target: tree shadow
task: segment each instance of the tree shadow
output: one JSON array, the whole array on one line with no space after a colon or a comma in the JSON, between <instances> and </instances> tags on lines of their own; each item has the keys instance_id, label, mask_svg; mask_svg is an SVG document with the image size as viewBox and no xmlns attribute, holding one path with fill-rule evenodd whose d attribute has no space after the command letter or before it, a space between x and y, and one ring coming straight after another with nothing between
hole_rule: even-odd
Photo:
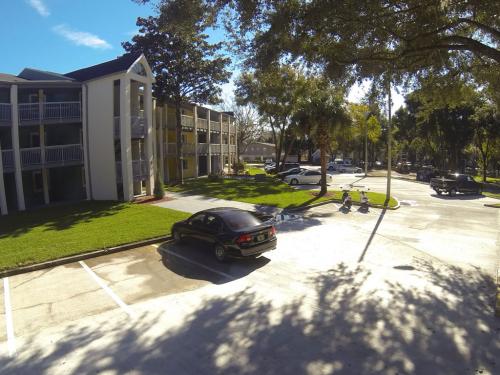
<instances>
[{"instance_id":1,"label":"tree shadow","mask_svg":"<svg viewBox=\"0 0 500 375\"><path fill-rule=\"evenodd\" d=\"M482 199L486 197L482 194L457 194L454 196L446 195L442 194L442 195L435 194L431 194L432 197L437 198L443 200L475 200Z\"/></svg>"},{"instance_id":2,"label":"tree shadow","mask_svg":"<svg viewBox=\"0 0 500 375\"><path fill-rule=\"evenodd\" d=\"M60 204L56 205L23 212L16 212L4 217L0 217L0 239L12 237L17 237L27 233L37 227L43 226L45 231L60 230L64 230L85 222L90 222L95 219L114 215L127 207L125 203L109 201L88 201L75 204Z\"/></svg>"},{"instance_id":3,"label":"tree shadow","mask_svg":"<svg viewBox=\"0 0 500 375\"><path fill-rule=\"evenodd\" d=\"M197 308L179 317L166 317L164 311L146 313L134 320L114 324L110 321L98 327L68 327L64 336L48 345L30 339L24 344L28 350L14 359L0 358L2 374L61 373L100 373L199 374L377 374L451 374L498 373L500 353L500 322L493 317L492 293L494 285L490 277L476 270L468 271L455 267L439 267L422 260L417 266L416 276L427 284L381 279L362 266L351 267L341 264L306 281L311 288L307 294L294 293L292 298L288 288L278 289L257 284L229 295L212 295L197 304Z\"/></svg>"}]
</instances>

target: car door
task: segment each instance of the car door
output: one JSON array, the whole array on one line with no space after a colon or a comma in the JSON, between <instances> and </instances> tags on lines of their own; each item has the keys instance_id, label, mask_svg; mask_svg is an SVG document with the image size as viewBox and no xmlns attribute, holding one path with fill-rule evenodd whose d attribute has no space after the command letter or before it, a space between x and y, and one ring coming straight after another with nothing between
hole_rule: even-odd
<instances>
[{"instance_id":1,"label":"car door","mask_svg":"<svg viewBox=\"0 0 500 375\"><path fill-rule=\"evenodd\" d=\"M211 214L207 214L205 219L204 232L204 236L203 240L208 243L212 244L218 242L218 238L222 233L223 228L223 224L221 220L218 216Z\"/></svg>"},{"instance_id":2,"label":"car door","mask_svg":"<svg viewBox=\"0 0 500 375\"><path fill-rule=\"evenodd\" d=\"M204 236L205 216L207 216L203 213L200 213L193 216L189 219L187 224L185 227L185 235L191 238L199 240L203 240Z\"/></svg>"},{"instance_id":3,"label":"car door","mask_svg":"<svg viewBox=\"0 0 500 375\"><path fill-rule=\"evenodd\" d=\"M478 188L477 184L471 176L467 176L465 177L464 188L469 192L475 192L479 189Z\"/></svg>"}]
</instances>

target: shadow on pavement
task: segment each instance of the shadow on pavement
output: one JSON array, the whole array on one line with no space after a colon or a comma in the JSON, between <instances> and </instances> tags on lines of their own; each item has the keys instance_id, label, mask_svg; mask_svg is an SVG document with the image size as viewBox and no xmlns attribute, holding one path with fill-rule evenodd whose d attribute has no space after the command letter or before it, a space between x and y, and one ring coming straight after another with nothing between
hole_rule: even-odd
<instances>
[{"instance_id":1,"label":"shadow on pavement","mask_svg":"<svg viewBox=\"0 0 500 375\"><path fill-rule=\"evenodd\" d=\"M387 210L387 208L384 208L381 212L373 230L372 231L363 251L358 260L358 263L362 262L371 243L384 217Z\"/></svg>"},{"instance_id":2,"label":"shadow on pavement","mask_svg":"<svg viewBox=\"0 0 500 375\"><path fill-rule=\"evenodd\" d=\"M306 297L298 295L276 306L271 289L263 294L258 285L228 296L213 296L200 302L197 308L178 318L175 324L166 324L165 311L150 312L119 326L110 322L97 330L93 327L70 327L61 338L48 344L28 340L23 346L30 349L13 359L0 357L1 374L70 373L74 374L107 373L187 374L257 374L261 375L288 374L472 374L479 373L498 374L500 366L500 322L493 317L493 299L494 283L489 277L476 270L472 272L454 267L437 268L423 260L419 265L418 277L425 281L428 287L381 280L379 287L385 289L383 298L375 292L363 290L370 282L371 272L362 266L351 267L341 264L309 280L311 290Z\"/></svg>"},{"instance_id":3,"label":"shadow on pavement","mask_svg":"<svg viewBox=\"0 0 500 375\"><path fill-rule=\"evenodd\" d=\"M223 284L246 276L256 270L266 265L270 260L263 255L257 258L239 259L232 259L222 263L216 260L211 247L206 244L191 240L186 240L184 244L179 245L170 243L164 243L157 249L162 258L162 262L165 267L171 271L186 278L201 280L205 280L215 284Z\"/></svg>"},{"instance_id":4,"label":"shadow on pavement","mask_svg":"<svg viewBox=\"0 0 500 375\"><path fill-rule=\"evenodd\" d=\"M432 197L444 200L474 200L486 198L487 197L481 194L458 194L454 196L446 195L431 194Z\"/></svg>"}]
</instances>

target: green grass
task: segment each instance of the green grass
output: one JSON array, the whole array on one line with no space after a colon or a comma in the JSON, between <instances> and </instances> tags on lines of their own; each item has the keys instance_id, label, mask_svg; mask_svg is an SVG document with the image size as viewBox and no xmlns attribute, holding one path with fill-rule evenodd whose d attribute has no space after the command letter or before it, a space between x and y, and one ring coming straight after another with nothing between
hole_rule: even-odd
<instances>
[{"instance_id":1,"label":"green grass","mask_svg":"<svg viewBox=\"0 0 500 375\"><path fill-rule=\"evenodd\" d=\"M487 177L486 180L487 183L500 183L500 177L494 178L496 177ZM474 180L477 182L483 182L483 177L478 175L479 176L474 176Z\"/></svg>"},{"instance_id":2,"label":"green grass","mask_svg":"<svg viewBox=\"0 0 500 375\"><path fill-rule=\"evenodd\" d=\"M248 174L252 176L258 174L266 174L265 170L261 168L251 167L249 168L245 171L249 173Z\"/></svg>"},{"instance_id":3,"label":"green grass","mask_svg":"<svg viewBox=\"0 0 500 375\"><path fill-rule=\"evenodd\" d=\"M0 218L0 270L36 263L82 253L93 250L110 247L169 234L171 226L174 222L185 218L190 215L185 213L144 204L143 205L112 202L83 202L77 204L51 207L25 212L16 213Z\"/></svg>"},{"instance_id":4,"label":"green grass","mask_svg":"<svg viewBox=\"0 0 500 375\"><path fill-rule=\"evenodd\" d=\"M267 178L264 182L259 182L249 179L225 179L219 182L210 182L205 179L199 179L187 181L184 185L171 186L168 189L172 191L196 195L203 195L222 199L239 201L254 204L273 206L284 208L293 208L321 202L332 199L340 199L342 194L340 191L329 191L327 196L319 197L316 192L294 189L288 185L272 178ZM372 204L383 204L385 200L385 194L369 192L368 196ZM359 194L356 190L351 193L354 201L359 201ZM396 202L392 197L388 205L395 208Z\"/></svg>"},{"instance_id":5,"label":"green grass","mask_svg":"<svg viewBox=\"0 0 500 375\"><path fill-rule=\"evenodd\" d=\"M491 192L483 191L483 195L491 198L500 199L500 193L495 193Z\"/></svg>"}]
</instances>

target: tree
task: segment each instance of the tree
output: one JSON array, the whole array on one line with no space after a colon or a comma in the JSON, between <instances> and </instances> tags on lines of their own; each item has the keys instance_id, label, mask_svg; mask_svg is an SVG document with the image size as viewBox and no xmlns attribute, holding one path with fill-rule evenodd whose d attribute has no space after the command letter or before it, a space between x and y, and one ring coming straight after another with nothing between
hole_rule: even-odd
<instances>
[{"instance_id":1,"label":"tree","mask_svg":"<svg viewBox=\"0 0 500 375\"><path fill-rule=\"evenodd\" d=\"M234 105L232 111L234 115L234 118L237 131L237 160L239 161L240 154L245 152L247 148L250 144L258 141L262 138L263 130L263 125L259 116L255 108L251 105L244 105L242 106Z\"/></svg>"},{"instance_id":2,"label":"tree","mask_svg":"<svg viewBox=\"0 0 500 375\"><path fill-rule=\"evenodd\" d=\"M252 73L245 73L240 76L236 83L236 95L237 101L240 105L253 104L261 116L271 129L275 145L277 170L280 170L281 161L285 161L291 146L284 149L285 143L292 135L291 120L304 87L304 76L291 67L287 66L273 66L265 70Z\"/></svg>"},{"instance_id":3,"label":"tree","mask_svg":"<svg viewBox=\"0 0 500 375\"><path fill-rule=\"evenodd\" d=\"M203 32L208 25L192 15L183 28L176 29L165 24L163 17L165 12L169 14L169 10L166 6L158 17L138 18L139 34L133 37L131 42L122 43L123 48L128 52L135 53L144 53L155 75L154 95L161 101L169 100L174 104L176 115L177 167L177 178L183 184L181 104L187 102L218 104L221 91L220 84L228 82L230 74L226 69L231 60L218 54L222 44L210 44L207 40L208 36Z\"/></svg>"},{"instance_id":4,"label":"tree","mask_svg":"<svg viewBox=\"0 0 500 375\"><path fill-rule=\"evenodd\" d=\"M367 142L369 141L375 143L380 139L382 131L380 123L375 115L371 111L369 105L363 104L352 103L348 106L353 126L353 137L357 140L360 145L365 145L365 137ZM366 144L363 153L367 152L368 146ZM367 159L367 155L365 155L365 159Z\"/></svg>"}]
</instances>

